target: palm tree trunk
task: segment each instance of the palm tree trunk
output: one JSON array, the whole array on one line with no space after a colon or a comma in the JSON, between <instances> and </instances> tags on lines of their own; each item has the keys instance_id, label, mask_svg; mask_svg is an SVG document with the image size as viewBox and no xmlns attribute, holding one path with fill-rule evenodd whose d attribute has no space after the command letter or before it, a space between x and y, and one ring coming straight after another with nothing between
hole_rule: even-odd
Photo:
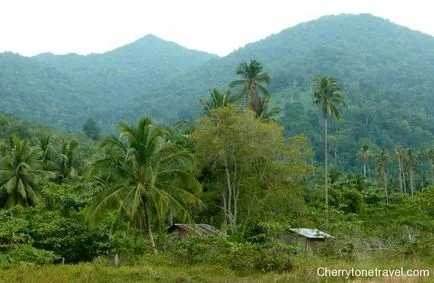
<instances>
[{"instance_id":1,"label":"palm tree trunk","mask_svg":"<svg viewBox=\"0 0 434 283\"><path fill-rule=\"evenodd\" d=\"M399 188L402 193L405 191L403 191L402 178L402 169L401 160L400 156L398 156L398 160L399 172Z\"/></svg>"},{"instance_id":2,"label":"palm tree trunk","mask_svg":"<svg viewBox=\"0 0 434 283\"><path fill-rule=\"evenodd\" d=\"M431 159L429 159L431 178L431 184L434 184L434 167L433 160Z\"/></svg>"},{"instance_id":3,"label":"palm tree trunk","mask_svg":"<svg viewBox=\"0 0 434 283\"><path fill-rule=\"evenodd\" d=\"M388 192L387 183L387 179L386 170L384 170L383 173L383 179L385 191L386 197L386 203L388 203Z\"/></svg>"},{"instance_id":4,"label":"palm tree trunk","mask_svg":"<svg viewBox=\"0 0 434 283\"><path fill-rule=\"evenodd\" d=\"M366 178L366 169L367 165L366 167L366 162L364 162L363 167L364 178Z\"/></svg>"},{"instance_id":5,"label":"palm tree trunk","mask_svg":"<svg viewBox=\"0 0 434 283\"><path fill-rule=\"evenodd\" d=\"M325 197L326 217L326 224L325 222L326 228L328 228L329 215L328 206L328 160L328 152L327 138L328 134L327 129L327 117L324 117L324 146L325 164L324 162L325 170Z\"/></svg>"},{"instance_id":6,"label":"palm tree trunk","mask_svg":"<svg viewBox=\"0 0 434 283\"><path fill-rule=\"evenodd\" d=\"M157 254L158 253L153 235L152 230L148 213L148 210L145 206L145 221L148 237L151 245L152 251L153 249L154 254Z\"/></svg>"},{"instance_id":7,"label":"palm tree trunk","mask_svg":"<svg viewBox=\"0 0 434 283\"><path fill-rule=\"evenodd\" d=\"M411 194L413 197L414 189L414 173L412 169L411 169L409 173L410 177L410 184Z\"/></svg>"}]
</instances>

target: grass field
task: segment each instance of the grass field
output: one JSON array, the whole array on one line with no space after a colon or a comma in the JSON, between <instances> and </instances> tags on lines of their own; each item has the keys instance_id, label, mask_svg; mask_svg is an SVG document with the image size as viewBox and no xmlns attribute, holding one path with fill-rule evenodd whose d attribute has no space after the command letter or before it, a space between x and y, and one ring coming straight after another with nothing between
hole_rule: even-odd
<instances>
[{"instance_id":1,"label":"grass field","mask_svg":"<svg viewBox=\"0 0 434 283\"><path fill-rule=\"evenodd\" d=\"M384 277L350 278L351 282L434 282L434 268L432 262L424 262L417 259L406 259L395 261L389 261L377 262L373 261L349 262L341 260L326 260L314 257L304 258L295 258L293 271L279 274L272 273L237 271L226 266L205 264L178 264L150 256L138 258L134 263L122 264L117 267L104 259L98 262L73 265L58 265L36 266L21 265L10 269L0 270L0 282L7 282L87 282L308 282L349 282L343 277L321 277L317 275L317 268L324 267L331 269L396 269L401 267L405 270L412 269L430 269L430 277Z\"/></svg>"}]
</instances>

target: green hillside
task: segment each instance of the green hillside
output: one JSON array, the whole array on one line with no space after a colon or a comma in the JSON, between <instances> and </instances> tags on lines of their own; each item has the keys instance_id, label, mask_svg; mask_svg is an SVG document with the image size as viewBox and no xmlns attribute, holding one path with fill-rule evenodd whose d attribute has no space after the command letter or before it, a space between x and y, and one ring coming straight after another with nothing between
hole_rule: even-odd
<instances>
[{"instance_id":1,"label":"green hillside","mask_svg":"<svg viewBox=\"0 0 434 283\"><path fill-rule=\"evenodd\" d=\"M362 143L371 143L379 147L391 147L397 143L412 146L419 146L434 141L434 101L433 97L434 81L434 38L430 36L394 24L386 20L366 14L353 15L326 16L314 21L301 24L244 47L226 57L209 61L194 71L179 77L167 85L153 90L153 100L144 97L140 100L128 101L122 109L131 109L131 115L140 112L137 105L160 105L161 112L153 113L160 119L185 119L201 112L197 99L208 95L208 89L215 87L224 87L235 78L235 68L243 60L255 59L262 62L273 80L270 87L274 95L274 102L285 110L281 118L288 134L304 133L308 135L317 152L317 157L321 156L322 128L318 109L311 102L310 85L312 77L319 74L334 76L343 83L349 106L343 113L343 121L332 124L331 150L336 152L336 163L342 158L348 165L356 166L356 152ZM134 117L123 117L132 121ZM114 119L122 119L119 115Z\"/></svg>"},{"instance_id":2,"label":"green hillside","mask_svg":"<svg viewBox=\"0 0 434 283\"><path fill-rule=\"evenodd\" d=\"M48 53L29 58L11 53L0 53L0 98L3 102L0 106L0 111L6 111L27 119L44 123L59 128L73 130L80 130L83 124L89 116L93 116L109 107L118 107L125 100L144 96L148 89L153 88L166 84L175 77L190 70L195 67L216 56L206 53L187 49L177 44L162 40L152 35L148 35L132 43L107 53L82 56L76 54L56 55ZM102 117L101 124L108 117Z\"/></svg>"},{"instance_id":3,"label":"green hillside","mask_svg":"<svg viewBox=\"0 0 434 283\"><path fill-rule=\"evenodd\" d=\"M154 36L147 36L128 45L104 54L83 56L72 54L61 56L45 54L30 58L8 53L0 55L0 83L1 111L8 111L21 117L72 130L80 130L87 118L92 116L102 128L112 129L118 121L136 121L140 115L150 115L158 120L168 122L194 118L202 112L197 99L207 97L209 89L216 87L223 88L235 77L235 69L241 61L253 59L260 61L272 78L273 103L284 109L280 119L284 124L287 134L303 133L308 135L318 157L321 156L321 119L318 109L311 103L310 86L312 77L319 74L333 76L343 83L349 106L343 113L343 121L331 125L331 149L335 154L335 164L342 158L348 165L356 166L356 151L362 143L370 143L379 147L390 147L398 143L418 147L431 142L434 138L434 101L433 97L434 81L434 38L368 14L352 15L326 16L314 21L301 24L246 46L223 58L200 52L188 50L174 43L164 41Z\"/></svg>"}]
</instances>

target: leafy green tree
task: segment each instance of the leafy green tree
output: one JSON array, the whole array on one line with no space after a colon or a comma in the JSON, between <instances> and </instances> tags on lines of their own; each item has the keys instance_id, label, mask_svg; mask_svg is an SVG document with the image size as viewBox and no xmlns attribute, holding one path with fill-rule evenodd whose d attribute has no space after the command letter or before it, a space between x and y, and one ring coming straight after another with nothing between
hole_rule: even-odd
<instances>
[{"instance_id":1,"label":"leafy green tree","mask_svg":"<svg viewBox=\"0 0 434 283\"><path fill-rule=\"evenodd\" d=\"M100 130L96 122L93 118L89 118L85 123L83 126L83 132L90 138L94 140L96 140L98 139L100 134Z\"/></svg>"},{"instance_id":2,"label":"leafy green tree","mask_svg":"<svg viewBox=\"0 0 434 283\"><path fill-rule=\"evenodd\" d=\"M238 97L231 95L231 94L230 90L226 90L222 92L215 88L214 89L210 91L210 96L211 96L209 101L205 101L201 99L200 98L200 102L206 115L210 115L211 111L212 110L221 107L225 107L236 102L238 99Z\"/></svg>"},{"instance_id":3,"label":"leafy green tree","mask_svg":"<svg viewBox=\"0 0 434 283\"><path fill-rule=\"evenodd\" d=\"M107 188L97 195L89 207L89 219L95 219L108 208L116 208L118 213L127 217L149 237L150 244L154 252L157 252L151 225L153 219L163 220L166 216L171 215L179 219L192 220L186 208L190 204L198 205L202 203L198 197L200 186L193 173L194 166L192 156L186 151L170 141L170 134L168 130L153 123L150 118L145 117L140 119L137 126L121 123L118 127L120 138L113 136L104 140L101 145L106 155L95 163L95 168L107 181Z\"/></svg>"},{"instance_id":4,"label":"leafy green tree","mask_svg":"<svg viewBox=\"0 0 434 283\"><path fill-rule=\"evenodd\" d=\"M309 168L304 158L310 151L305 140L300 137L288 139L283 136L283 128L275 123L264 123L255 117L254 112L247 108L243 111L237 110L234 104L230 106L213 110L210 116L200 118L192 137L196 144L196 155L202 168L206 168L213 172L216 176L209 188L218 194L216 206L220 207L223 217L223 223L227 225L234 231L241 227L242 232L247 224L262 218L266 213L267 207L273 207L272 211L284 211L290 202L296 207L300 207L298 190L301 177ZM273 202L266 202L273 198ZM280 203L284 199L286 204ZM280 207L275 207L278 202Z\"/></svg>"},{"instance_id":5,"label":"leafy green tree","mask_svg":"<svg viewBox=\"0 0 434 283\"><path fill-rule=\"evenodd\" d=\"M320 105L321 105L324 123L324 162L325 190L325 206L328 214L328 182L327 178L328 172L328 148L327 144L328 132L328 120L333 118L340 119L340 114L337 107L339 105L345 105L345 101L342 95L342 88L338 81L332 77L322 76L318 76L313 79L312 84L314 103ZM326 218L326 224L328 227L328 218Z\"/></svg>"},{"instance_id":6,"label":"leafy green tree","mask_svg":"<svg viewBox=\"0 0 434 283\"><path fill-rule=\"evenodd\" d=\"M42 169L41 158L41 152L35 148L31 148L26 140L22 140L17 137L13 137L9 146L9 151L0 161L0 207L6 208L18 205L27 206L31 206L41 201L41 196L39 192L39 184L45 177L52 176L52 172Z\"/></svg>"},{"instance_id":7,"label":"leafy green tree","mask_svg":"<svg viewBox=\"0 0 434 283\"><path fill-rule=\"evenodd\" d=\"M238 66L236 70L236 74L240 76L241 79L232 81L229 85L232 88L236 86L242 86L242 93L246 99L246 105L255 110L258 111L260 102L259 92L266 96L270 96L270 91L266 88L271 81L271 77L267 73L263 71L263 67L262 64L255 60L252 60L248 63L245 61Z\"/></svg>"}]
</instances>

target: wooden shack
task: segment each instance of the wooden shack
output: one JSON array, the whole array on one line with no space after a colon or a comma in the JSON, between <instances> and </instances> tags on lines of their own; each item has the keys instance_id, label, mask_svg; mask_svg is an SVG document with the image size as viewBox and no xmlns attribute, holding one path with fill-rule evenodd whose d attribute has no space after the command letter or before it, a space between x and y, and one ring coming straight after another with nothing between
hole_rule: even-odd
<instances>
[{"instance_id":1,"label":"wooden shack","mask_svg":"<svg viewBox=\"0 0 434 283\"><path fill-rule=\"evenodd\" d=\"M306 252L313 251L317 250L321 244L323 242L327 239L333 239L334 237L328 234L317 229L307 228L292 228L288 230L292 233L289 238L290 243L295 243L299 245L302 249L302 250Z\"/></svg>"}]
</instances>

